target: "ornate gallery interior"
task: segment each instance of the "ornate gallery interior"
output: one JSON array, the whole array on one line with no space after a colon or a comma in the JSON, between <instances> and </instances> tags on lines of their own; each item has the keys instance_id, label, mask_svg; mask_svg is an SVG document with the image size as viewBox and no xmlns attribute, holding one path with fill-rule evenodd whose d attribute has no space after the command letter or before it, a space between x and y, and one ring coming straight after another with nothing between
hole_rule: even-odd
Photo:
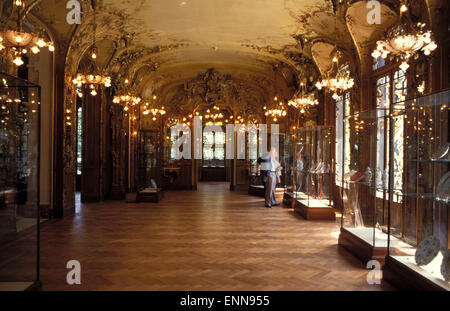
<instances>
[{"instance_id":1,"label":"ornate gallery interior","mask_svg":"<svg viewBox=\"0 0 450 311\"><path fill-rule=\"evenodd\" d=\"M450 5L448 0L245 0L1 0L0 13L0 290L295 290L365 290L450 290L450 147L448 121L450 105ZM266 158L273 169L262 168Z\"/></svg>"}]
</instances>

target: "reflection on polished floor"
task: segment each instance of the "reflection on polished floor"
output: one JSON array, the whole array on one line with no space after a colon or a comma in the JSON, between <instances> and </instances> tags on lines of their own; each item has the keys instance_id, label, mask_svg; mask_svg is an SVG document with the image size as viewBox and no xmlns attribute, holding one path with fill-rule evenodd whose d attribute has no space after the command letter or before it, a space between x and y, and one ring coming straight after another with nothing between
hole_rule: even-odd
<instances>
[{"instance_id":1,"label":"reflection on polished floor","mask_svg":"<svg viewBox=\"0 0 450 311\"><path fill-rule=\"evenodd\" d=\"M386 285L368 285L366 281L367 270L359 261L337 245L337 240L333 235L338 229L334 222L307 222L289 209L281 207L269 209L264 207L262 198L254 197L242 192L230 192L226 183L199 183L199 191L179 191L166 193L164 200L157 204L145 203L128 204L116 201L82 205L76 216L44 224L42 230L41 278L44 290L370 290L391 289ZM81 285L70 286L66 284L66 263L73 258L81 262Z\"/></svg>"}]
</instances>

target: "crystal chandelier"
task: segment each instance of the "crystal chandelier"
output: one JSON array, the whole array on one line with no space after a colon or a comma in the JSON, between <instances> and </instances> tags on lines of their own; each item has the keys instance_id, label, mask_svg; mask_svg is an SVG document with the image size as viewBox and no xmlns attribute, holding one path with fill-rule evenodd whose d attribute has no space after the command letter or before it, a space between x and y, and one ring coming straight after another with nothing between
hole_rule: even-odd
<instances>
[{"instance_id":1,"label":"crystal chandelier","mask_svg":"<svg viewBox=\"0 0 450 311\"><path fill-rule=\"evenodd\" d=\"M408 8L404 2L400 9L400 17L398 22L388 30L383 40L377 41L377 48L373 51L372 56L377 60L380 56L384 59L390 55L390 59L395 59L398 61L402 61L400 68L405 72L409 67L408 61L412 57L416 59L419 57L419 52L421 51L428 56L438 47L433 38L431 30L425 30L426 24L420 22L415 26L408 13Z\"/></svg>"},{"instance_id":2,"label":"crystal chandelier","mask_svg":"<svg viewBox=\"0 0 450 311\"><path fill-rule=\"evenodd\" d=\"M339 94L346 91L350 89L354 86L354 80L351 75L348 65L343 66L339 66L339 58L341 55L338 50L332 60L332 65L330 69L326 74L326 78L321 81L318 81L316 84L317 89L320 90L323 88L327 88L334 92L333 99L337 100L339 98ZM335 71L337 73L334 75Z\"/></svg>"},{"instance_id":3,"label":"crystal chandelier","mask_svg":"<svg viewBox=\"0 0 450 311\"><path fill-rule=\"evenodd\" d=\"M300 88L299 93L295 95L293 99L288 102L288 106L292 106L292 107L300 109L300 113L305 113L307 108L313 106L315 106L319 104L318 100L315 97L313 93L307 93L306 88L306 84L303 82L300 83Z\"/></svg>"},{"instance_id":4,"label":"crystal chandelier","mask_svg":"<svg viewBox=\"0 0 450 311\"><path fill-rule=\"evenodd\" d=\"M143 115L148 115L152 116L152 120L155 121L156 121L157 114L161 116L166 114L166 111L163 105L160 109L158 108L153 108L148 106L148 103L146 103L146 105L144 107Z\"/></svg>"},{"instance_id":5,"label":"crystal chandelier","mask_svg":"<svg viewBox=\"0 0 450 311\"><path fill-rule=\"evenodd\" d=\"M274 122L278 121L278 118L285 117L287 114L287 112L283 103L283 102L280 101L278 105L268 110L266 106L263 107L263 110L265 110L265 116L267 116L272 117ZM276 101L279 99L276 97L274 97L274 101Z\"/></svg>"},{"instance_id":6,"label":"crystal chandelier","mask_svg":"<svg viewBox=\"0 0 450 311\"><path fill-rule=\"evenodd\" d=\"M91 51L91 61L90 66L88 69L88 73L78 73L76 77L72 81L77 87L81 88L85 84L89 84L90 94L95 97L98 94L97 89L102 85L108 89L111 85L111 78L108 76L103 74L96 64L97 54L98 54L96 44L96 23L95 19L96 15L95 6L94 8L93 36L93 45ZM78 94L82 94L81 92Z\"/></svg>"},{"instance_id":7,"label":"crystal chandelier","mask_svg":"<svg viewBox=\"0 0 450 311\"><path fill-rule=\"evenodd\" d=\"M16 29L0 29L0 51L10 49L14 52L14 58L13 63L17 66L22 66L24 63L22 56L28 53L28 49L34 54L38 54L41 48L47 47L51 53L55 50L54 44L50 41L46 41L43 37L30 32L25 32L22 27L22 21L26 15L25 4L23 0L13 0L13 7L16 7L17 13Z\"/></svg>"}]
</instances>

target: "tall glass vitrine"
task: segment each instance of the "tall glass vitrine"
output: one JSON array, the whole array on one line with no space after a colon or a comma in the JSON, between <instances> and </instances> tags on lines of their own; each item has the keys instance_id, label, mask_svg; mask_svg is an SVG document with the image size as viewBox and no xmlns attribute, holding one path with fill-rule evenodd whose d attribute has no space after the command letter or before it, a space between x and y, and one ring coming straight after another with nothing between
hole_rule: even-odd
<instances>
[{"instance_id":1,"label":"tall glass vitrine","mask_svg":"<svg viewBox=\"0 0 450 311\"><path fill-rule=\"evenodd\" d=\"M0 290L22 290L31 288L39 285L39 230L40 225L39 202L40 189L39 183L40 145L40 87L24 80L0 73Z\"/></svg>"},{"instance_id":2,"label":"tall glass vitrine","mask_svg":"<svg viewBox=\"0 0 450 311\"><path fill-rule=\"evenodd\" d=\"M450 290L450 215L449 211L450 197L450 146L448 122L450 99L450 90L431 95L407 101L401 104L401 113L392 114L392 133L390 147L391 154L394 160L390 163L392 187L390 193L389 226L389 251L384 269L384 279L401 289L418 290L436 289L441 290ZM395 243L400 239L402 244Z\"/></svg>"},{"instance_id":3,"label":"tall glass vitrine","mask_svg":"<svg viewBox=\"0 0 450 311\"><path fill-rule=\"evenodd\" d=\"M295 197L296 201L295 208L301 215L307 219L314 220L335 220L335 211L333 207L333 194L332 185L334 166L334 161L332 151L333 144L331 144L334 128L329 126L312 126L299 129L296 134L295 147L294 146Z\"/></svg>"},{"instance_id":4,"label":"tall glass vitrine","mask_svg":"<svg viewBox=\"0 0 450 311\"><path fill-rule=\"evenodd\" d=\"M394 111L391 109L374 109L348 116L344 118L344 135L342 153L343 165L340 180L342 214L339 244L347 249L364 263L374 259L378 260L383 263L387 252L388 233L389 185L390 174L389 165L391 157L389 152L390 124L390 115ZM392 242L403 244L398 239Z\"/></svg>"}]
</instances>

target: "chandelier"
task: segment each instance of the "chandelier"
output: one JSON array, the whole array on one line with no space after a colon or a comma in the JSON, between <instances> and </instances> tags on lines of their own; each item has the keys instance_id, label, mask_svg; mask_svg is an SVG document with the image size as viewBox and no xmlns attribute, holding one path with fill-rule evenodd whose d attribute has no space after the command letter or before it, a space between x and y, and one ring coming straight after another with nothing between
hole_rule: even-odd
<instances>
[{"instance_id":1,"label":"chandelier","mask_svg":"<svg viewBox=\"0 0 450 311\"><path fill-rule=\"evenodd\" d=\"M14 58L13 63L17 66L22 66L24 63L22 56L28 53L28 49L34 54L38 54L41 48L47 47L50 52L54 52L55 48L53 43L44 39L43 36L37 35L31 32L25 32L22 27L22 21L26 15L25 4L23 0L13 0L13 7L16 7L17 11L16 29L0 29L0 51L7 49L11 49L14 53ZM21 12L25 12L23 16Z\"/></svg>"},{"instance_id":2,"label":"chandelier","mask_svg":"<svg viewBox=\"0 0 450 311\"><path fill-rule=\"evenodd\" d=\"M160 108L156 108L155 106L151 107L150 106L150 105L147 101L144 106L143 116L144 115L148 116L149 115L151 116L153 121L156 121L158 115L162 116L166 114L166 111L164 106L163 106Z\"/></svg>"},{"instance_id":3,"label":"chandelier","mask_svg":"<svg viewBox=\"0 0 450 311\"><path fill-rule=\"evenodd\" d=\"M278 105L269 109L268 110L266 106L263 107L263 110L265 110L265 114L266 118L268 116L272 118L274 122L278 121L278 118L285 117L287 114L287 112L283 103L283 102L280 101ZM276 97L274 97L274 101L276 101L279 99Z\"/></svg>"},{"instance_id":4,"label":"chandelier","mask_svg":"<svg viewBox=\"0 0 450 311\"><path fill-rule=\"evenodd\" d=\"M90 94L95 97L98 94L97 89L102 85L108 89L111 85L111 78L108 76L103 74L99 68L96 63L97 55L98 54L96 44L96 23L95 19L96 15L95 6L94 9L93 34L93 44L90 57L91 59L90 67L88 69L88 73L78 73L72 81L77 87L81 88L84 84L88 84L91 91ZM80 91L79 94L83 94Z\"/></svg>"},{"instance_id":5,"label":"chandelier","mask_svg":"<svg viewBox=\"0 0 450 311\"><path fill-rule=\"evenodd\" d=\"M400 9L400 17L398 22L388 30L383 40L377 41L377 48L373 51L372 56L377 60L380 56L384 59L390 55L390 59L395 59L398 61L402 61L400 68L405 72L409 67L408 61L412 57L416 59L419 57L419 52L422 51L427 56L438 47L432 37L432 32L429 30L425 30L426 24L420 22L415 26L407 12L408 8L404 2Z\"/></svg>"},{"instance_id":6,"label":"chandelier","mask_svg":"<svg viewBox=\"0 0 450 311\"><path fill-rule=\"evenodd\" d=\"M305 112L308 107L315 106L319 104L318 100L315 97L313 93L307 93L306 88L306 84L303 82L300 83L300 88L299 93L295 95L293 99L292 99L288 102L288 106L292 106L292 107L300 109L301 114L302 113L306 113Z\"/></svg>"},{"instance_id":7,"label":"chandelier","mask_svg":"<svg viewBox=\"0 0 450 311\"><path fill-rule=\"evenodd\" d=\"M120 104L129 105L133 106L138 104L143 100L139 97L130 95L117 95L119 96L114 96L113 101L113 103Z\"/></svg>"},{"instance_id":8,"label":"chandelier","mask_svg":"<svg viewBox=\"0 0 450 311\"><path fill-rule=\"evenodd\" d=\"M333 99L337 100L339 97L338 93L342 93L350 89L354 86L354 80L351 75L348 65L343 66L339 66L339 58L341 54L338 50L332 60L332 65L330 69L326 74L326 78L316 83L317 90L321 90L323 88L327 88L334 92ZM334 75L335 71L337 73Z\"/></svg>"}]
</instances>

